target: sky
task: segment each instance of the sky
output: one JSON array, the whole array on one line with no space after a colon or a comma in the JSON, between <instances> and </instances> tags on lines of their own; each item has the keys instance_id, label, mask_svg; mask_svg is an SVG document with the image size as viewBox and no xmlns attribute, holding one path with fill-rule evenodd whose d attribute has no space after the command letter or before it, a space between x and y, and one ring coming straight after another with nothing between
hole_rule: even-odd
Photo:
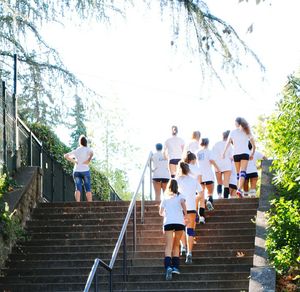
<instances>
[{"instance_id":1,"label":"sky","mask_svg":"<svg viewBox=\"0 0 300 292\"><path fill-rule=\"evenodd\" d=\"M257 122L257 118L263 114L270 114L273 110L288 76L300 68L300 49L298 12L300 11L300 0L280 0L266 1L256 5L254 0L247 3L236 0L207 0L206 2L212 13L231 24L245 42L259 57L266 69L264 73L259 71L254 61L247 57L241 56L241 60L246 64L239 74L243 89L225 72L220 73L225 83L225 87L213 80L204 82L201 76L201 69L196 56L183 47L172 46L171 41L175 41L168 18L162 18L158 9L145 9L141 1L134 1L136 7L128 8L126 19L117 16L109 25L90 22L79 27L71 25L46 27L45 32L49 43L58 50L66 66L89 86L103 96L102 104L113 111L115 106L124 110L123 132L130 143L141 149L134 158L138 163L143 164L149 151L153 150L156 143L163 143L171 135L171 125L177 125L179 129L179 136L188 141L193 130L200 130L202 136L210 139L211 146L221 138L221 133L225 130L234 128L234 121L237 116L243 116L254 126ZM69 138L65 129L59 127L58 132L63 141L68 142ZM91 117L91 126L96 128L102 125ZM129 173L131 183L133 187L137 176ZM247 29L253 23L253 33L248 33Z\"/></svg>"}]
</instances>

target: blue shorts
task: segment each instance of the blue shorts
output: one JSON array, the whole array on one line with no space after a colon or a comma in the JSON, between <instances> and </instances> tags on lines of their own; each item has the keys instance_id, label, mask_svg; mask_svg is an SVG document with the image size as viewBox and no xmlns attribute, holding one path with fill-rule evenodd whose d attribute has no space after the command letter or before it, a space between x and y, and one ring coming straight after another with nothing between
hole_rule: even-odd
<instances>
[{"instance_id":1,"label":"blue shorts","mask_svg":"<svg viewBox=\"0 0 300 292\"><path fill-rule=\"evenodd\" d=\"M90 192L91 190L91 182L90 171L87 171L83 172L75 172L73 173L73 177L75 185L75 190L78 191L82 192L82 181L84 184L85 190L86 192Z\"/></svg>"}]
</instances>

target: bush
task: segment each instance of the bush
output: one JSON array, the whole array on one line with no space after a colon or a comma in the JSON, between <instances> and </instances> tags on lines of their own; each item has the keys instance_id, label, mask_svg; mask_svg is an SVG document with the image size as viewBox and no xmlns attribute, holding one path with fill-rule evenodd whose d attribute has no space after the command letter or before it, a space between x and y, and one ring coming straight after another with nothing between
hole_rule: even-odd
<instances>
[{"instance_id":1,"label":"bush","mask_svg":"<svg viewBox=\"0 0 300 292\"><path fill-rule=\"evenodd\" d=\"M277 108L273 115L263 121L265 122L264 130L258 131L261 133L260 140L265 140L266 153L271 153L274 158L272 168L275 174L274 182L281 197L272 201L272 207L268 215L269 217L268 221L269 225L266 243L267 250L271 261L278 273L283 274L293 271L299 271L300 260L299 256L300 244L300 207L299 203L300 193L300 75L290 76L287 84L284 88L282 97L277 106Z\"/></svg>"},{"instance_id":2,"label":"bush","mask_svg":"<svg viewBox=\"0 0 300 292\"><path fill-rule=\"evenodd\" d=\"M266 246L268 250L269 258L278 272L281 274L291 272L291 268L294 269L300 265L300 257L299 253L300 249L300 215L299 217L300 204L299 200L286 200L283 196L279 199L274 199L272 202L272 209L269 214L268 223L268 237L266 241Z\"/></svg>"}]
</instances>

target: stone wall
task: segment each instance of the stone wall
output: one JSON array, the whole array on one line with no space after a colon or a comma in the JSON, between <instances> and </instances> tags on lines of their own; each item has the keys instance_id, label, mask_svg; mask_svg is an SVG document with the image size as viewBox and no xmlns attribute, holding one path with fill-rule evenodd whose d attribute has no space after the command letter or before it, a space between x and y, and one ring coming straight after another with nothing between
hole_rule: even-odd
<instances>
[{"instance_id":1,"label":"stone wall","mask_svg":"<svg viewBox=\"0 0 300 292\"><path fill-rule=\"evenodd\" d=\"M14 216L19 219L22 226L24 227L27 221L30 217L33 210L36 206L38 202L42 201L42 173L40 167L27 167L19 170L16 174L14 178L20 188L16 189L16 190L4 195L4 200L8 203L10 212L14 212ZM10 241L4 241L0 235L0 269L3 268L5 261L10 253L11 249L15 243L14 240Z\"/></svg>"},{"instance_id":2,"label":"stone wall","mask_svg":"<svg viewBox=\"0 0 300 292\"><path fill-rule=\"evenodd\" d=\"M270 169L272 161L268 160L264 160L262 163L261 190L260 191L259 206L257 211L256 222L256 227L255 248L253 262L253 267L250 274L249 291L252 292L275 292L276 280L276 276L275 269L269 266L267 254L265 244L267 232L267 222L266 213L270 208L270 201L271 197L275 194L276 190L272 183L273 177L272 173Z\"/></svg>"}]
</instances>

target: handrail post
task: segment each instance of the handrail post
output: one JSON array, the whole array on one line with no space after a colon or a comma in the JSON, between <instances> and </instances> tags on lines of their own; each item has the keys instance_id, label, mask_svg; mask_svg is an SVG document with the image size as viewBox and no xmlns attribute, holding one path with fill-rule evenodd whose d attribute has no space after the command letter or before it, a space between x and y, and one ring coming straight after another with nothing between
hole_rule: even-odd
<instances>
[{"instance_id":1,"label":"handrail post","mask_svg":"<svg viewBox=\"0 0 300 292\"><path fill-rule=\"evenodd\" d=\"M142 184L142 193L141 208L141 223L144 224L144 212L145 196L145 182L143 177Z\"/></svg>"},{"instance_id":2,"label":"handrail post","mask_svg":"<svg viewBox=\"0 0 300 292\"><path fill-rule=\"evenodd\" d=\"M150 176L149 174L150 180L150 190L149 188L150 192L150 199L152 202L152 160L150 157L149 164L149 170Z\"/></svg>"},{"instance_id":3,"label":"handrail post","mask_svg":"<svg viewBox=\"0 0 300 292\"><path fill-rule=\"evenodd\" d=\"M3 159L4 165L8 166L7 165L7 147L6 122L6 84L3 80L2 83L2 103L3 111L2 116L3 114Z\"/></svg>"},{"instance_id":4,"label":"handrail post","mask_svg":"<svg viewBox=\"0 0 300 292\"><path fill-rule=\"evenodd\" d=\"M29 156L29 160L28 158L29 164L29 166L33 166L33 146L32 148L33 144L32 146L33 140L32 133L30 130L29 137L29 141L28 145L29 149L28 148Z\"/></svg>"},{"instance_id":5,"label":"handrail post","mask_svg":"<svg viewBox=\"0 0 300 292\"><path fill-rule=\"evenodd\" d=\"M133 242L134 252L136 252L136 245L137 247L136 238L136 232L137 234L136 229L136 201L134 206L133 213Z\"/></svg>"},{"instance_id":6,"label":"handrail post","mask_svg":"<svg viewBox=\"0 0 300 292\"><path fill-rule=\"evenodd\" d=\"M124 282L127 282L127 250L126 245L127 235L127 231L126 231L123 238L123 278Z\"/></svg>"},{"instance_id":7,"label":"handrail post","mask_svg":"<svg viewBox=\"0 0 300 292\"><path fill-rule=\"evenodd\" d=\"M110 286L109 291L112 292L113 291L112 286L112 278L113 274L112 276L113 271L111 269L110 274Z\"/></svg>"}]
</instances>

